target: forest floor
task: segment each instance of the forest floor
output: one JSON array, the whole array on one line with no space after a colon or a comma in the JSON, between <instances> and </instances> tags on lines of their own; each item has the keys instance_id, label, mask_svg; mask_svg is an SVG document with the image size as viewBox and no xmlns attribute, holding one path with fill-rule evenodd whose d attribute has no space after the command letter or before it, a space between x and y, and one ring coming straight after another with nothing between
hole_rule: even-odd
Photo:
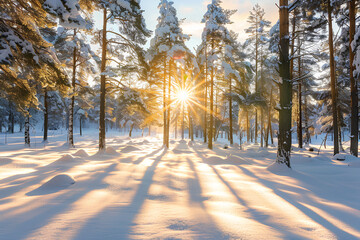
<instances>
[{"instance_id":1,"label":"forest floor","mask_svg":"<svg viewBox=\"0 0 360 240\"><path fill-rule=\"evenodd\" d=\"M63 145L67 135L51 136L46 145L40 143L30 148L24 148L22 134L15 134L8 138L8 144L0 146L0 239L187 239L360 239L360 160L348 157L345 161L333 160L330 147L318 153L295 148L292 155L292 170L273 164L276 157L276 147L264 149L256 145L245 145L243 151L234 146L225 150L222 143L215 144L214 150L208 150L201 141L173 140L169 149L163 149L161 138L129 138L110 135L107 140L107 149L105 153L97 153L97 134L77 138L76 149L70 149Z\"/></svg>"}]
</instances>

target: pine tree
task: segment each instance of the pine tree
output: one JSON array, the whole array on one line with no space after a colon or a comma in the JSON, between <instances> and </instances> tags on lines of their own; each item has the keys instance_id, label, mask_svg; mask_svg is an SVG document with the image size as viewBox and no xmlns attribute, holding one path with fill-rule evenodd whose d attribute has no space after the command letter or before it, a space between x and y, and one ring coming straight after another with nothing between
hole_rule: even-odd
<instances>
[{"instance_id":1,"label":"pine tree","mask_svg":"<svg viewBox=\"0 0 360 240\"><path fill-rule=\"evenodd\" d=\"M163 144L167 147L169 147L170 124L171 110L171 94L170 96L172 85L174 72L176 68L174 60L179 55L185 55L185 53L189 51L185 45L185 41L189 39L188 35L182 33L182 29L180 27L180 23L177 17L177 13L172 1L161 0L158 7L160 14L156 28L154 37L151 41L151 45L148 51L147 57L150 62L151 69L155 72L156 75L162 78L163 102Z\"/></svg>"},{"instance_id":2,"label":"pine tree","mask_svg":"<svg viewBox=\"0 0 360 240\"><path fill-rule=\"evenodd\" d=\"M255 52L254 60L255 62L255 80L254 78L255 86L255 94L262 95L261 83L263 80L261 77L263 76L259 70L263 63L264 50L267 49L263 46L267 43L268 32L266 28L270 27L270 22L264 19L265 12L264 9L260 7L257 3L253 8L248 19L248 22L251 26L244 31L250 35L245 44L250 46L250 44L254 46L250 51ZM259 109L255 108L255 144L258 140L258 110ZM263 130L261 129L261 147L263 144ZM263 108L261 108L261 115L261 119L263 119ZM263 127L263 121L261 121L261 128ZM259 75L261 76L259 80Z\"/></svg>"},{"instance_id":3,"label":"pine tree","mask_svg":"<svg viewBox=\"0 0 360 240\"><path fill-rule=\"evenodd\" d=\"M133 50L137 44L144 44L146 40L145 37L149 36L150 34L149 30L147 30L142 14L139 1L127 0L95 0L97 8L103 12L103 25L101 37L99 41L101 44L102 54L101 58L100 77L100 97L99 130L99 150L105 150L105 135L106 129L105 125L106 91L106 84L107 76L112 76L112 74L107 67L107 62L111 62L111 60L118 61L110 56L114 55L113 57L119 58L121 54L121 50L123 51L128 50L133 51ZM110 24L114 24L118 24L118 32L110 31L108 25ZM113 50L108 53L108 49Z\"/></svg>"},{"instance_id":4,"label":"pine tree","mask_svg":"<svg viewBox=\"0 0 360 240\"><path fill-rule=\"evenodd\" d=\"M235 11L225 10L220 6L221 2L220 0L212 0L212 3L208 5L207 10L202 19L202 23L205 23L205 27L202 36L202 40L204 44L206 49L209 49L206 54L207 70L209 69L210 75L210 106L209 110L210 118L208 132L208 148L213 149L214 126L214 91L215 73L216 65L220 56L221 47L224 39L228 38L230 32L226 29L225 25L231 23L230 16L235 13Z\"/></svg>"}]
</instances>

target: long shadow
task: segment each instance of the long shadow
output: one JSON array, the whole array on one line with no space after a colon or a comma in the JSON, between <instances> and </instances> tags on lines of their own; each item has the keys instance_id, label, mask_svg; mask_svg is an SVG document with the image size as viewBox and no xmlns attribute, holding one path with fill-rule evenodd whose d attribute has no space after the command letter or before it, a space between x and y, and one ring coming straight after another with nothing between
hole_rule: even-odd
<instances>
[{"instance_id":1,"label":"long shadow","mask_svg":"<svg viewBox=\"0 0 360 240\"><path fill-rule=\"evenodd\" d=\"M51 199L47 205L40 206L25 213L23 211L21 214L12 216L8 218L2 217L0 221L1 228L0 231L0 239L7 239L10 235L12 239L25 239L30 233L47 225L53 217L64 212L71 210L71 205L76 202L88 193L97 189L103 189L102 181L106 177L116 168L117 164L114 163L109 166L102 172L98 173L91 177L91 181L82 182L73 184L67 193L59 195L55 198ZM20 206L0 212L0 216L21 210L24 206ZM89 189L88 186L100 186ZM78 190L75 188L83 188L83 190ZM41 201L36 199L33 201Z\"/></svg>"},{"instance_id":2,"label":"long shadow","mask_svg":"<svg viewBox=\"0 0 360 240\"><path fill-rule=\"evenodd\" d=\"M212 239L235 239L235 238L225 233L219 229L209 213L208 213L206 208L204 204L204 201L208 200L208 197L206 197L202 196L202 188L201 188L199 176L194 164L188 157L187 159L186 159L190 169L192 170L194 177L192 178L188 177L188 186L190 198L190 204L198 204L203 210L204 211L211 226L210 230L212 230L210 234Z\"/></svg>"},{"instance_id":3,"label":"long shadow","mask_svg":"<svg viewBox=\"0 0 360 240\"><path fill-rule=\"evenodd\" d=\"M163 146L162 145L159 149L155 150L152 152L140 158L133 162L133 164L139 164L147 158L148 158L158 153L162 150L163 150Z\"/></svg>"},{"instance_id":4,"label":"long shadow","mask_svg":"<svg viewBox=\"0 0 360 240\"><path fill-rule=\"evenodd\" d=\"M290 196L286 193L279 190L274 186L272 182L258 177L253 173L247 169L240 166L236 166L240 169L246 174L251 177L258 179L258 181L268 188L273 189L273 192L283 199L285 201L292 205L298 209L310 218L331 232L337 235L338 238L343 239L356 239L357 237L341 229L321 216L317 213L303 205L294 200L292 200ZM316 207L321 209L320 205Z\"/></svg>"},{"instance_id":5,"label":"long shadow","mask_svg":"<svg viewBox=\"0 0 360 240\"><path fill-rule=\"evenodd\" d=\"M262 212L255 209L253 209L240 197L239 196L234 188L221 176L216 168L210 164L205 162L204 160L205 156L197 151L198 150L194 149L195 152L202 161L204 163L208 165L221 181L228 189L231 193L237 200L240 204L247 208L247 213L250 214L251 218L255 220L264 225L277 229L279 228L279 225L272 223L271 220L267 220L270 216ZM285 229L286 228L282 228L281 230L281 234L283 234L283 237L288 239L292 237L294 237L294 233Z\"/></svg>"},{"instance_id":6,"label":"long shadow","mask_svg":"<svg viewBox=\"0 0 360 240\"><path fill-rule=\"evenodd\" d=\"M75 238L80 239L86 239L89 235L93 238L110 239L127 239L131 233L131 228L134 224L135 219L148 196L148 192L153 181L153 178L155 174L155 171L163 156L168 152L165 148L163 152L153 160L155 161L146 170L139 186L130 204L123 207L115 208L113 206L109 207L89 220L87 224L80 230ZM110 223L110 225L104 225L101 223ZM101 227L102 231L96 231ZM106 233L111 234L106 237ZM103 234L100 236L96 235L98 234Z\"/></svg>"}]
</instances>

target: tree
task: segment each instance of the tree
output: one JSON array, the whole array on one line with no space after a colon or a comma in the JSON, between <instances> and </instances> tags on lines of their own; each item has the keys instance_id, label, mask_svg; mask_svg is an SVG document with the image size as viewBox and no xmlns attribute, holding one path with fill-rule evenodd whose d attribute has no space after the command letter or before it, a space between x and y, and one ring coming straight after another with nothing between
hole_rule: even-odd
<instances>
[{"instance_id":1,"label":"tree","mask_svg":"<svg viewBox=\"0 0 360 240\"><path fill-rule=\"evenodd\" d=\"M268 32L266 29L270 26L270 22L264 19L265 12L264 9L260 7L257 3L250 12L250 16L248 18L248 22L251 26L244 31L250 35L245 44L248 45L252 44L255 47L250 51L255 52L255 56L253 56L255 63L255 93L262 96L262 91L261 84L263 81L262 77L263 77L262 71L264 51L265 50L264 46L267 42ZM258 140L258 110L259 109L255 108L255 144ZM260 109L261 113L261 146L263 146L263 108ZM259 77L259 67L261 67L260 78Z\"/></svg>"},{"instance_id":2,"label":"tree","mask_svg":"<svg viewBox=\"0 0 360 240\"><path fill-rule=\"evenodd\" d=\"M292 95L292 80L290 74L289 42L289 7L288 0L280 0L279 4L280 8L279 28L280 32L279 53L279 68L280 80L279 84L280 92L280 105L278 109L279 111L279 131L278 142L277 163L284 164L290 168L291 138L291 127Z\"/></svg>"},{"instance_id":3,"label":"tree","mask_svg":"<svg viewBox=\"0 0 360 240\"><path fill-rule=\"evenodd\" d=\"M350 66L350 74L351 96L351 130L350 153L357 157L358 153L359 125L358 120L359 122L358 116L359 112L358 107L358 92L357 77L355 80L355 66L354 62L356 46L353 42L355 38L356 24L355 20L356 16L355 0L349 0L349 46L350 52L349 50Z\"/></svg>"},{"instance_id":4,"label":"tree","mask_svg":"<svg viewBox=\"0 0 360 240\"><path fill-rule=\"evenodd\" d=\"M150 36L150 31L146 29L146 25L142 16L142 12L138 1L128 0L96 0L97 6L98 9L102 9L103 13L103 26L100 40L102 53L101 59L100 76L100 97L99 130L99 150L105 150L105 134L106 130L105 126L106 90L106 80L107 76L113 77L112 73L107 66L107 62L118 61L110 56L120 58L121 52L127 50L133 51L133 50L137 44L145 44L145 37ZM119 25L118 32L110 31L107 24L113 24L116 22Z\"/></svg>"},{"instance_id":5,"label":"tree","mask_svg":"<svg viewBox=\"0 0 360 240\"><path fill-rule=\"evenodd\" d=\"M235 13L235 11L229 10L225 10L220 6L221 2L220 0L212 0L212 3L208 5L207 10L202 19L202 23L205 23L205 27L202 34L202 40L205 44L205 48L209 48L209 51L207 51L207 58L206 60L207 64L207 68L210 68L210 110L209 108L210 119L208 133L208 148L213 149L214 126L214 83L215 79L216 63L220 56L221 45L223 41L223 39L229 36L229 32L224 25L231 23L230 16Z\"/></svg>"}]
</instances>

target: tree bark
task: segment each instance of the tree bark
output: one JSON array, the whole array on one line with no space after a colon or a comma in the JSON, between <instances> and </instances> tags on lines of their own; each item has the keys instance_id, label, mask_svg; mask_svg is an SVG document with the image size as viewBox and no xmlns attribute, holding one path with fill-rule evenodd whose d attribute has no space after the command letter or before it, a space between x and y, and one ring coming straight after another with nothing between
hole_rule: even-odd
<instances>
[{"instance_id":1,"label":"tree bark","mask_svg":"<svg viewBox=\"0 0 360 240\"><path fill-rule=\"evenodd\" d=\"M105 100L106 92L106 76L103 74L101 74L100 81L101 81L100 94L100 109L99 130L99 150L104 150L106 146L105 133L106 132L105 125L105 118L106 98ZM106 36L107 30L107 10L104 6L103 13L103 20L102 41L102 56L101 69L101 73L104 73L106 69L106 65L107 45L107 34Z\"/></svg>"},{"instance_id":2,"label":"tree bark","mask_svg":"<svg viewBox=\"0 0 360 240\"><path fill-rule=\"evenodd\" d=\"M299 79L298 86L298 117L297 128L298 142L298 146L299 148L303 148L303 144L302 125L302 81L303 80ZM301 57L299 56L298 61L298 77L301 78ZM299 49L299 54L300 56L300 51ZM300 49L300 44L299 43L299 47Z\"/></svg>"},{"instance_id":3,"label":"tree bark","mask_svg":"<svg viewBox=\"0 0 360 240\"><path fill-rule=\"evenodd\" d=\"M229 102L229 129L230 127L229 131L230 137L229 136L230 141L230 145L233 145L233 120L232 115L233 117L232 108L232 95L231 97L232 89L232 80L230 77L229 82L229 91L230 95Z\"/></svg>"},{"instance_id":4,"label":"tree bark","mask_svg":"<svg viewBox=\"0 0 360 240\"><path fill-rule=\"evenodd\" d=\"M280 0L280 57L279 69L281 81L280 85L280 98L279 121L279 128L277 162L281 164L286 164L290 169L291 138L291 134L292 102L292 83L290 73L289 45L289 17L288 0Z\"/></svg>"},{"instance_id":5,"label":"tree bark","mask_svg":"<svg viewBox=\"0 0 360 240\"><path fill-rule=\"evenodd\" d=\"M266 140L265 143L266 147L268 147L268 143L269 137L271 126L271 112L272 108L273 94L273 89L271 86L270 97L268 112L268 122L267 122L268 124L266 136Z\"/></svg>"},{"instance_id":6,"label":"tree bark","mask_svg":"<svg viewBox=\"0 0 360 240\"><path fill-rule=\"evenodd\" d=\"M24 132L25 138L25 145L29 147L30 147L30 124L29 120L30 116L28 115L30 115L28 111L27 114L25 118L25 128L24 126L25 130Z\"/></svg>"},{"instance_id":7,"label":"tree bark","mask_svg":"<svg viewBox=\"0 0 360 240\"><path fill-rule=\"evenodd\" d=\"M167 148L169 148L169 144L170 130L170 123L171 99L171 68L172 64L170 59L168 66L169 70L168 71L168 96L167 113L167 126L166 143Z\"/></svg>"},{"instance_id":8,"label":"tree bark","mask_svg":"<svg viewBox=\"0 0 360 240\"><path fill-rule=\"evenodd\" d=\"M81 137L82 135L82 118L84 117L80 116L79 121L80 135Z\"/></svg>"},{"instance_id":9,"label":"tree bark","mask_svg":"<svg viewBox=\"0 0 360 240\"><path fill-rule=\"evenodd\" d=\"M74 129L74 112L75 96L75 92L76 76L77 56L77 49L78 48L74 47L73 52L73 57L72 76L72 94L70 107L69 112L69 128L68 133L69 137L68 138L70 147L75 147L74 144L74 139L73 135ZM76 29L74 29L73 41L74 39L75 41L76 33Z\"/></svg>"},{"instance_id":10,"label":"tree bark","mask_svg":"<svg viewBox=\"0 0 360 240\"><path fill-rule=\"evenodd\" d=\"M208 147L209 149L213 149L213 136L214 118L213 116L214 112L214 62L212 62L211 70L210 89L210 117L208 139ZM214 49L214 40L212 40L212 46L211 44L212 53L213 55Z\"/></svg>"},{"instance_id":11,"label":"tree bark","mask_svg":"<svg viewBox=\"0 0 360 240\"><path fill-rule=\"evenodd\" d=\"M335 71L334 51L333 40L332 16L332 7L330 1L331 0L327 0L328 21L329 35L329 39L330 61L330 67L331 85L332 107L333 122L334 140L334 155L339 153L339 137L338 128L337 101L337 91L336 87L337 87Z\"/></svg>"},{"instance_id":12,"label":"tree bark","mask_svg":"<svg viewBox=\"0 0 360 240\"><path fill-rule=\"evenodd\" d=\"M358 111L358 92L357 79L355 79L354 72L355 69L354 64L354 49L352 49L352 43L354 39L356 26L355 22L356 16L356 11L355 0L350 0L349 3L350 33L350 38L349 42L350 46L349 48L350 56L350 74L351 96L351 120L350 153L357 157L358 155L358 146L359 132L358 127L359 129L358 116L359 112Z\"/></svg>"},{"instance_id":13,"label":"tree bark","mask_svg":"<svg viewBox=\"0 0 360 240\"><path fill-rule=\"evenodd\" d=\"M251 142L250 141L251 136L250 135L250 129L249 116L249 112L247 108L246 110L246 125L247 139L247 143Z\"/></svg>"},{"instance_id":14,"label":"tree bark","mask_svg":"<svg viewBox=\"0 0 360 240\"><path fill-rule=\"evenodd\" d=\"M166 79L166 68L167 64L166 60L166 56L165 55L164 64L164 68L163 85L163 145L166 146L167 146L167 111L166 94L166 88L167 84Z\"/></svg>"},{"instance_id":15,"label":"tree bark","mask_svg":"<svg viewBox=\"0 0 360 240\"><path fill-rule=\"evenodd\" d=\"M43 128L44 128L43 136L43 140L44 142L47 141L48 137L48 92L46 88L44 90L44 124Z\"/></svg>"},{"instance_id":16,"label":"tree bark","mask_svg":"<svg viewBox=\"0 0 360 240\"><path fill-rule=\"evenodd\" d=\"M208 142L207 141L207 86L208 68L208 60L207 51L207 45L205 42L205 78L204 82L205 86L204 97L204 143Z\"/></svg>"}]
</instances>

